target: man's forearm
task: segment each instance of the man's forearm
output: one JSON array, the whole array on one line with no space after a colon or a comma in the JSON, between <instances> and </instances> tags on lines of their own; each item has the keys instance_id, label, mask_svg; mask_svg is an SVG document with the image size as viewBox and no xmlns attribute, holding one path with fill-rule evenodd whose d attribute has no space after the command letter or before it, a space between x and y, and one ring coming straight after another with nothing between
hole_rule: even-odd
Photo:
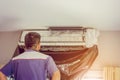
<instances>
[{"instance_id":1,"label":"man's forearm","mask_svg":"<svg viewBox=\"0 0 120 80\"><path fill-rule=\"evenodd\" d=\"M0 80L7 80L7 78L1 71L0 74Z\"/></svg>"}]
</instances>

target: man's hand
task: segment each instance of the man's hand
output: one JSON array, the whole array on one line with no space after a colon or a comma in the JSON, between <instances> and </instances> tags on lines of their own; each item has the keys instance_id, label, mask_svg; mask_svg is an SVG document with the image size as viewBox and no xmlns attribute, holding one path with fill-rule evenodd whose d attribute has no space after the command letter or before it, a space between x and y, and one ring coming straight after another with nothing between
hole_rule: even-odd
<instances>
[{"instance_id":1,"label":"man's hand","mask_svg":"<svg viewBox=\"0 0 120 80\"><path fill-rule=\"evenodd\" d=\"M60 80L61 78L60 71L58 69L57 71L53 73L52 80Z\"/></svg>"}]
</instances>

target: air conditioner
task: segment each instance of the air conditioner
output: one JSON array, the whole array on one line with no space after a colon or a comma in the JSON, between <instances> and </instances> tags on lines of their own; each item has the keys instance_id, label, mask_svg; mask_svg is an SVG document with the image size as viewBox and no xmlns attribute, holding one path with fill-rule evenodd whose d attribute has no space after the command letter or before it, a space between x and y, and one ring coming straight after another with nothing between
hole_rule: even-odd
<instances>
[{"instance_id":1,"label":"air conditioner","mask_svg":"<svg viewBox=\"0 0 120 80\"><path fill-rule=\"evenodd\" d=\"M92 28L76 27L50 27L46 29L37 29L27 30L23 30L20 38L19 45L24 45L24 38L27 33L32 31L33 32L38 32L41 36L41 46L83 46L90 47L90 46L95 44L97 42L96 35L96 30Z\"/></svg>"}]
</instances>

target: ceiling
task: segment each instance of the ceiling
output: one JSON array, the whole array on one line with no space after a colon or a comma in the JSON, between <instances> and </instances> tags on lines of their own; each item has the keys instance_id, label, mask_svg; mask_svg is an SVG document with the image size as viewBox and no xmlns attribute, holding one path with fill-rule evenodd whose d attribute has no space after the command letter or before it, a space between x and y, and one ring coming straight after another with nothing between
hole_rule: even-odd
<instances>
[{"instance_id":1,"label":"ceiling","mask_svg":"<svg viewBox=\"0 0 120 80\"><path fill-rule=\"evenodd\" d=\"M92 27L96 28L100 30L111 31L120 31L120 0L0 0L0 31L8 31L22 29L31 29L35 28L39 29L40 28L44 28L48 26L79 26L88 27Z\"/></svg>"}]
</instances>

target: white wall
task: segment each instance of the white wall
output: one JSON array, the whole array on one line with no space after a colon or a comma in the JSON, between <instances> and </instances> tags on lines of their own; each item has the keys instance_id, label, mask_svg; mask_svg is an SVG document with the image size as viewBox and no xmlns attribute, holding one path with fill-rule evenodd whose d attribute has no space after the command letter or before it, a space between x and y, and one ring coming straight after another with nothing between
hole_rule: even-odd
<instances>
[{"instance_id":1,"label":"white wall","mask_svg":"<svg viewBox=\"0 0 120 80\"><path fill-rule=\"evenodd\" d=\"M11 32L0 32L0 64L4 64L9 61L9 60L12 56L14 53L15 49L17 45L18 39L19 39L20 31L13 31Z\"/></svg>"},{"instance_id":2,"label":"white wall","mask_svg":"<svg viewBox=\"0 0 120 80\"><path fill-rule=\"evenodd\" d=\"M97 57L90 70L86 73L85 74L82 80L104 80L104 78L103 75L104 77L103 71L104 73L103 68L105 66L120 66L120 60L119 62L120 56L120 44L119 46L120 42L120 31L101 31L100 34L98 41L99 44L98 45L99 53Z\"/></svg>"},{"instance_id":3,"label":"white wall","mask_svg":"<svg viewBox=\"0 0 120 80\"><path fill-rule=\"evenodd\" d=\"M101 60L103 57L103 62L102 60L104 66L105 65L113 65L120 66L120 60L119 62L120 56L120 31L118 32L102 32L100 40L99 44L100 42L100 46L99 50L100 48L100 52Z\"/></svg>"},{"instance_id":4,"label":"white wall","mask_svg":"<svg viewBox=\"0 0 120 80\"><path fill-rule=\"evenodd\" d=\"M99 69L103 68L105 66L109 65L116 66L120 66L120 60L119 62L120 58L120 31L101 31L100 34L100 36L98 40L98 46L99 52L98 57L97 57L95 62L94 63L92 67L93 69L97 69L95 68Z\"/></svg>"}]
</instances>

